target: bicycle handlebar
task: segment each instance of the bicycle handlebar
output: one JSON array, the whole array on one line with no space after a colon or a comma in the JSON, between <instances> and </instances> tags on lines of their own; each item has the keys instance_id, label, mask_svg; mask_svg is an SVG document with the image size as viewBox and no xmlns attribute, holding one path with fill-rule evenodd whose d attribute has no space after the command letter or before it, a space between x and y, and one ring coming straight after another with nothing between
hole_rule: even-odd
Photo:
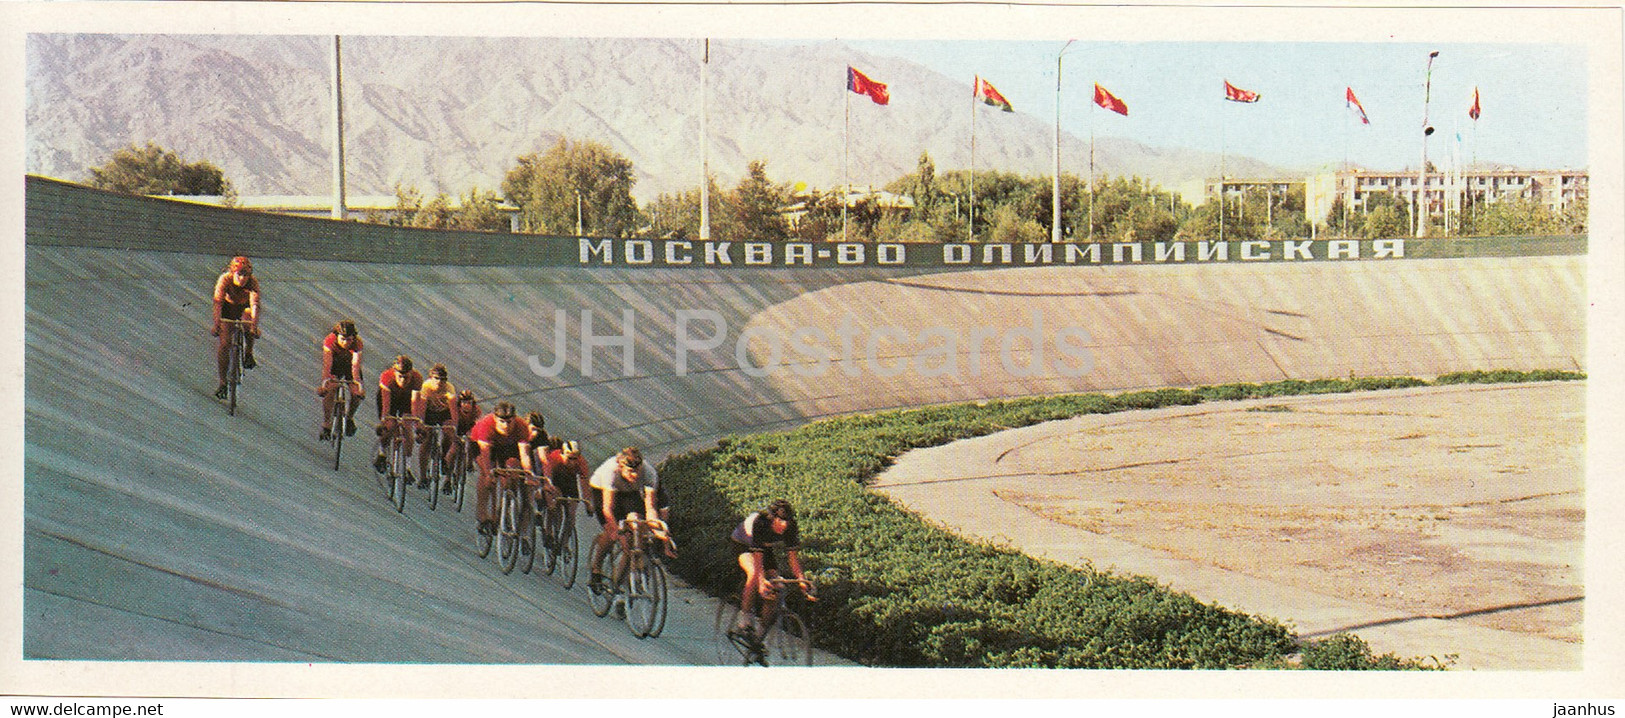
<instances>
[{"instance_id":1,"label":"bicycle handlebar","mask_svg":"<svg viewBox=\"0 0 1625 718\"><path fill-rule=\"evenodd\" d=\"M788 579L781 577L772 577L764 580L776 588L782 588L789 585L795 585L800 587L808 600L816 601L816 584L810 580L806 579Z\"/></svg>"}]
</instances>

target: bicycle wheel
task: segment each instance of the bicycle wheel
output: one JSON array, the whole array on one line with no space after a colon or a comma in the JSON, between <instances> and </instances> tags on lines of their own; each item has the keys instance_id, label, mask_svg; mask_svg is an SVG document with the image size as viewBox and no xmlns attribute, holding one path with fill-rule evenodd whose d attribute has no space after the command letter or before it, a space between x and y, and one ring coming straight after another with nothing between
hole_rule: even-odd
<instances>
[{"instance_id":1,"label":"bicycle wheel","mask_svg":"<svg viewBox=\"0 0 1625 718\"><path fill-rule=\"evenodd\" d=\"M657 610L654 624L648 634L650 638L659 637L665 627L669 604L669 587L667 573L661 561L655 560L652 564L653 570L652 574L654 594L657 598Z\"/></svg>"},{"instance_id":2,"label":"bicycle wheel","mask_svg":"<svg viewBox=\"0 0 1625 718\"><path fill-rule=\"evenodd\" d=\"M550 576L557 570L559 561L559 553L562 543L562 532L563 520L562 515L556 517L553 512L545 511L538 515L538 520L541 524L540 535L541 544L536 549L543 552L543 559L542 574Z\"/></svg>"},{"instance_id":3,"label":"bicycle wheel","mask_svg":"<svg viewBox=\"0 0 1625 718\"><path fill-rule=\"evenodd\" d=\"M506 490L502 492L498 527L497 542L498 559L503 574L510 574L516 564L519 553L517 498L512 490Z\"/></svg>"},{"instance_id":4,"label":"bicycle wheel","mask_svg":"<svg viewBox=\"0 0 1625 718\"><path fill-rule=\"evenodd\" d=\"M494 535L476 532L476 547L478 552L478 556L482 559L489 555L494 542Z\"/></svg>"},{"instance_id":5,"label":"bicycle wheel","mask_svg":"<svg viewBox=\"0 0 1625 718\"><path fill-rule=\"evenodd\" d=\"M467 476L471 469L471 460L466 445L459 452L457 460L454 462L452 479L453 483L453 492L452 497L456 511L460 513L463 510Z\"/></svg>"},{"instance_id":6,"label":"bicycle wheel","mask_svg":"<svg viewBox=\"0 0 1625 718\"><path fill-rule=\"evenodd\" d=\"M442 484L444 480L441 461L442 457L438 450L439 440L438 427L436 433L432 434L421 449L424 453L427 461L425 470L429 488L429 495L428 500L431 511L436 511L441 492Z\"/></svg>"},{"instance_id":7,"label":"bicycle wheel","mask_svg":"<svg viewBox=\"0 0 1625 718\"><path fill-rule=\"evenodd\" d=\"M717 665L728 666L746 666L755 662L747 644L738 638L729 634L729 630L736 625L739 618L740 608L726 601L719 601L714 624L713 636L714 650Z\"/></svg>"},{"instance_id":8,"label":"bicycle wheel","mask_svg":"<svg viewBox=\"0 0 1625 718\"><path fill-rule=\"evenodd\" d=\"M333 467L335 471L339 470L343 441L348 429L348 419L344 407L336 405L330 425L330 432L331 440L334 446L333 459ZM347 399L343 399L346 404Z\"/></svg>"},{"instance_id":9,"label":"bicycle wheel","mask_svg":"<svg viewBox=\"0 0 1625 718\"><path fill-rule=\"evenodd\" d=\"M768 627L764 642L766 649L766 657L769 661L782 665L812 666L811 635L804 621L795 613L783 608L781 613L772 626Z\"/></svg>"},{"instance_id":10,"label":"bicycle wheel","mask_svg":"<svg viewBox=\"0 0 1625 718\"><path fill-rule=\"evenodd\" d=\"M558 554L563 576L563 585L566 590L572 588L576 580L580 562L580 554L574 505L572 503L567 506L560 531L560 540Z\"/></svg>"},{"instance_id":11,"label":"bicycle wheel","mask_svg":"<svg viewBox=\"0 0 1625 718\"><path fill-rule=\"evenodd\" d=\"M243 345L240 329L234 327L229 330L234 333L228 351L227 383L228 387L228 415L233 415L237 404L237 391L241 378L241 357L243 350Z\"/></svg>"},{"instance_id":12,"label":"bicycle wheel","mask_svg":"<svg viewBox=\"0 0 1625 718\"><path fill-rule=\"evenodd\" d=\"M590 580L588 590L589 602L595 616L602 617L608 614L614 602L615 596L615 588L606 577L600 586L593 586ZM609 572L606 576L612 576L615 565L618 563L620 551L618 543L611 543L605 552L601 566L606 566Z\"/></svg>"},{"instance_id":13,"label":"bicycle wheel","mask_svg":"<svg viewBox=\"0 0 1625 718\"><path fill-rule=\"evenodd\" d=\"M528 575L533 569L536 553L540 549L537 545L538 529L537 525L538 517L537 512L533 511L531 525L529 531L520 536L520 544L519 548L522 562L521 572ZM531 550L527 555L523 549L523 543L527 538L530 542Z\"/></svg>"},{"instance_id":14,"label":"bicycle wheel","mask_svg":"<svg viewBox=\"0 0 1625 718\"><path fill-rule=\"evenodd\" d=\"M628 570L625 583L626 621L633 634L640 638L649 637L657 621L660 607L657 580L654 573L658 565L646 555L634 554L632 564Z\"/></svg>"},{"instance_id":15,"label":"bicycle wheel","mask_svg":"<svg viewBox=\"0 0 1625 718\"><path fill-rule=\"evenodd\" d=\"M391 489L390 494L397 512L403 512L404 508L406 491L406 462L401 440L397 437L392 450L393 459L391 463Z\"/></svg>"}]
</instances>

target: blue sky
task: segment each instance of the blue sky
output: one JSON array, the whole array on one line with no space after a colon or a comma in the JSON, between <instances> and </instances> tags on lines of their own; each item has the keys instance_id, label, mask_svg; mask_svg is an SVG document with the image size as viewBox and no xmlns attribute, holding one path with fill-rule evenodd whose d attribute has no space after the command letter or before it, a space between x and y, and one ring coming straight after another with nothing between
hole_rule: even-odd
<instances>
[{"instance_id":1,"label":"blue sky","mask_svg":"<svg viewBox=\"0 0 1625 718\"><path fill-rule=\"evenodd\" d=\"M1557 44L1455 44L1235 42L1078 42L1073 44L1064 58L1062 100L1064 130L1088 138L1092 126L1097 137L1126 137L1154 147L1178 147L1246 155L1288 168L1311 168L1349 161L1377 169L1413 168L1420 159L1427 54L1435 49L1429 118L1437 130L1429 142L1429 159L1440 165L1459 131L1462 161L1500 162L1528 168L1586 167L1587 163L1587 80L1584 48ZM990 81L1020 110L1053 123L1055 108L1055 57L1065 42L913 41L847 40L861 51L910 60L966 81L979 74ZM1095 81L1127 103L1130 113L1125 118L1092 105ZM1262 94L1259 103L1245 105L1222 100L1224 80ZM1345 88L1351 86L1372 120L1363 127L1344 104ZM1480 91L1482 114L1476 125L1467 115L1475 85ZM908 88L892 86L894 97Z\"/></svg>"}]
</instances>

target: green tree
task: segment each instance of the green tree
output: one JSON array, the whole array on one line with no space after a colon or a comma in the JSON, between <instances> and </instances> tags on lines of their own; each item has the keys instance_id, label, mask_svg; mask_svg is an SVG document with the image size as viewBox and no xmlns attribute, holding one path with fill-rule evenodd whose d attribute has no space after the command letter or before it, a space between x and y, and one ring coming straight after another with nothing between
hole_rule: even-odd
<instances>
[{"instance_id":1,"label":"green tree","mask_svg":"<svg viewBox=\"0 0 1625 718\"><path fill-rule=\"evenodd\" d=\"M631 193L635 178L631 160L596 142L561 139L547 151L518 157L516 166L509 170L502 184L502 195L521 210L521 226L532 232L552 234L574 234L579 214L583 234L619 237L627 236L637 229L639 214Z\"/></svg>"},{"instance_id":2,"label":"green tree","mask_svg":"<svg viewBox=\"0 0 1625 718\"><path fill-rule=\"evenodd\" d=\"M788 224L782 212L788 198L788 190L774 183L767 177L765 161L756 160L749 163L747 174L729 195L727 203L734 222L725 237L735 241L782 241L789 237Z\"/></svg>"},{"instance_id":3,"label":"green tree","mask_svg":"<svg viewBox=\"0 0 1625 718\"><path fill-rule=\"evenodd\" d=\"M698 238L701 222L700 204L701 192L697 188L672 194L662 193L644 209L650 233L656 237L693 240ZM727 213L718 211L720 201L724 196L713 178L708 178L712 207L710 218L714 237L724 236L733 223Z\"/></svg>"},{"instance_id":4,"label":"green tree","mask_svg":"<svg viewBox=\"0 0 1625 718\"><path fill-rule=\"evenodd\" d=\"M232 200L236 193L220 168L207 161L187 162L180 156L149 141L143 146L132 145L116 151L106 164L88 169L91 186L117 192L146 195L220 195Z\"/></svg>"},{"instance_id":5,"label":"green tree","mask_svg":"<svg viewBox=\"0 0 1625 718\"><path fill-rule=\"evenodd\" d=\"M511 228L508 216L499 208L500 198L494 191L481 191L476 187L470 189L467 195L463 196L451 219L452 226L457 229L499 232L508 232Z\"/></svg>"},{"instance_id":6,"label":"green tree","mask_svg":"<svg viewBox=\"0 0 1625 718\"><path fill-rule=\"evenodd\" d=\"M936 206L942 198L942 193L938 185L935 165L928 152L922 152L917 164L916 171L886 185L884 189L895 194L905 194L912 198L914 206L912 219L927 221Z\"/></svg>"},{"instance_id":7,"label":"green tree","mask_svg":"<svg viewBox=\"0 0 1625 718\"><path fill-rule=\"evenodd\" d=\"M1366 195L1366 208L1361 220L1359 232L1360 236L1367 239L1402 237L1408 236L1411 231L1411 213L1409 203L1390 193L1371 193Z\"/></svg>"},{"instance_id":8,"label":"green tree","mask_svg":"<svg viewBox=\"0 0 1625 718\"><path fill-rule=\"evenodd\" d=\"M1481 206L1472 219L1471 233L1490 236L1521 236L1565 233L1565 224L1561 217L1537 199L1531 197L1501 198Z\"/></svg>"}]
</instances>

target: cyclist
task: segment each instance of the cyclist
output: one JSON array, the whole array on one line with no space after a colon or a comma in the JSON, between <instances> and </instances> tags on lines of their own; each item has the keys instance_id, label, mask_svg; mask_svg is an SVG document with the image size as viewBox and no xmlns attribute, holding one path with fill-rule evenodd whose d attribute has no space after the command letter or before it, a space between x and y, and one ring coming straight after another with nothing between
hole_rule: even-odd
<instances>
[{"instance_id":1,"label":"cyclist","mask_svg":"<svg viewBox=\"0 0 1625 718\"><path fill-rule=\"evenodd\" d=\"M569 498L579 498L590 495L591 490L588 483L591 474L586 460L577 441L566 441L559 437L551 437L545 457L544 471L561 496Z\"/></svg>"},{"instance_id":2,"label":"cyclist","mask_svg":"<svg viewBox=\"0 0 1625 718\"><path fill-rule=\"evenodd\" d=\"M260 315L260 287L252 272L252 264L246 256L236 256L231 260L227 269L218 278L213 292L212 335L218 338L217 351L218 387L215 395L217 399L225 399L227 395L226 376L228 371L229 349L235 328L228 328L223 332L222 320L250 321L241 363L244 369L254 369L257 365L253 354L254 339L261 335L258 326Z\"/></svg>"},{"instance_id":3,"label":"cyclist","mask_svg":"<svg viewBox=\"0 0 1625 718\"><path fill-rule=\"evenodd\" d=\"M423 450L419 455L419 488L426 488L428 484L428 462L431 458L428 454L427 446L431 431L439 431L442 435L442 446L446 447L457 439L456 427L452 421L453 411L452 406L457 396L455 388L449 381L447 367L437 363L431 368L429 377L412 396L412 413L423 421L422 428L418 441ZM444 451L441 456L432 458L443 462Z\"/></svg>"},{"instance_id":4,"label":"cyclist","mask_svg":"<svg viewBox=\"0 0 1625 718\"><path fill-rule=\"evenodd\" d=\"M538 451L546 480L558 497L579 498L589 494L588 480L591 474L586 461L580 450L579 443L575 441L565 441L560 437L550 437L547 447ZM549 522L556 522L563 519L561 507L551 496L543 496Z\"/></svg>"},{"instance_id":5,"label":"cyclist","mask_svg":"<svg viewBox=\"0 0 1625 718\"><path fill-rule=\"evenodd\" d=\"M498 468L521 468L534 473L530 448L532 432L526 421L517 417L514 406L510 402L502 401L496 404L492 413L481 418L468 433L478 448L477 464L479 469L475 500L478 531L485 535L494 535L496 531L495 481L491 470ZM521 549L527 556L533 549L529 541L531 512L526 510L531 502L522 501L518 528L522 537Z\"/></svg>"},{"instance_id":6,"label":"cyclist","mask_svg":"<svg viewBox=\"0 0 1625 718\"><path fill-rule=\"evenodd\" d=\"M595 538L589 558L592 574L589 590L603 591L606 580L601 564L611 542L621 542L622 550L629 549L618 529L619 522L631 514L641 513L648 517L657 517L656 502L658 475L653 466L646 461L637 447L628 446L601 464L591 475L589 485L598 494L599 516L602 522L602 532ZM615 569L617 581L624 567L618 565Z\"/></svg>"},{"instance_id":7,"label":"cyclist","mask_svg":"<svg viewBox=\"0 0 1625 718\"><path fill-rule=\"evenodd\" d=\"M471 390L465 389L459 392L456 399L452 404L452 411L455 422L455 435L446 448L445 461L448 467L456 466L463 449L464 440L481 416L475 396ZM447 482L443 492L449 494L455 490L452 482Z\"/></svg>"},{"instance_id":8,"label":"cyclist","mask_svg":"<svg viewBox=\"0 0 1625 718\"><path fill-rule=\"evenodd\" d=\"M755 610L757 598L769 603L777 600L773 585L766 580L779 575L773 552L775 548L784 548L786 559L794 578L800 580L805 578L799 557L799 528L793 507L789 501L780 499L774 501L764 510L750 514L731 532L730 539L736 552L738 564L745 574L740 603L741 608L739 621L729 632L741 636L752 630L759 633L759 627L755 625Z\"/></svg>"},{"instance_id":9,"label":"cyclist","mask_svg":"<svg viewBox=\"0 0 1625 718\"><path fill-rule=\"evenodd\" d=\"M385 452L399 429L399 423L395 417L411 414L413 394L421 389L423 382L422 375L414 369L412 360L406 355L399 355L393 364L381 374L375 398L378 409L379 421L376 431L378 435L378 451L373 466L378 473L385 473L388 469L388 460ZM406 455L411 456L413 442L407 441L405 448ZM410 483L414 479L407 469L405 480Z\"/></svg>"},{"instance_id":10,"label":"cyclist","mask_svg":"<svg viewBox=\"0 0 1625 718\"><path fill-rule=\"evenodd\" d=\"M322 379L316 392L322 399L322 414L323 420L320 440L330 439L333 398L331 388L327 385L329 379L348 382L351 394L349 405L347 409L346 436L355 435L354 414L364 397L361 381L361 356L363 344L354 322L345 318L337 323L323 341L322 368Z\"/></svg>"},{"instance_id":11,"label":"cyclist","mask_svg":"<svg viewBox=\"0 0 1625 718\"><path fill-rule=\"evenodd\" d=\"M538 448L548 448L548 419L544 419L538 411L533 411L525 415L525 422L530 425L530 446Z\"/></svg>"}]
</instances>

